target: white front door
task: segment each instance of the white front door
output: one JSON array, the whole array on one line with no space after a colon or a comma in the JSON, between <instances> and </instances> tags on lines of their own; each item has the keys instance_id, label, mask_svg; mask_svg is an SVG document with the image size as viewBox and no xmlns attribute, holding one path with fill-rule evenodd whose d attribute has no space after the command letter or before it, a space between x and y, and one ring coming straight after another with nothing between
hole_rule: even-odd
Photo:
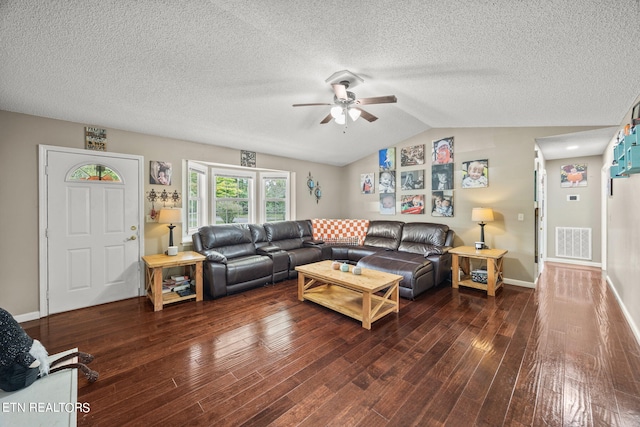
<instances>
[{"instance_id":1,"label":"white front door","mask_svg":"<svg viewBox=\"0 0 640 427\"><path fill-rule=\"evenodd\" d=\"M50 149L46 151L46 191L47 215L46 222L48 314L56 313L138 296L140 287L139 261L140 257L140 178L141 158L134 158L130 156L102 155L66 150L57 151Z\"/></svg>"}]
</instances>

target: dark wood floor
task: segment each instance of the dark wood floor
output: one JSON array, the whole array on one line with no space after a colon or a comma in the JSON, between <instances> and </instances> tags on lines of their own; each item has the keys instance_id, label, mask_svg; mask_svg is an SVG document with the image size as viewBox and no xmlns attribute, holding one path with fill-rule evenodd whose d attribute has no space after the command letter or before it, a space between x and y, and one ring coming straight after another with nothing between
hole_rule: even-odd
<instances>
[{"instance_id":1,"label":"dark wood floor","mask_svg":"<svg viewBox=\"0 0 640 427\"><path fill-rule=\"evenodd\" d=\"M52 354L75 346L97 357L90 365L100 373L99 381L90 385L81 375L78 401L90 403L90 413L77 415L79 426L152 425L253 426L432 426L525 426L636 426L640 425L640 349L613 295L597 270L548 265L536 291L507 285L494 299L478 291L438 287L413 301L401 300L401 312L374 323L371 331L364 330L358 322L314 304L297 300L295 280L212 301L183 303L154 313L148 300L137 298L57 315L23 324L29 335L41 340Z\"/></svg>"}]
</instances>

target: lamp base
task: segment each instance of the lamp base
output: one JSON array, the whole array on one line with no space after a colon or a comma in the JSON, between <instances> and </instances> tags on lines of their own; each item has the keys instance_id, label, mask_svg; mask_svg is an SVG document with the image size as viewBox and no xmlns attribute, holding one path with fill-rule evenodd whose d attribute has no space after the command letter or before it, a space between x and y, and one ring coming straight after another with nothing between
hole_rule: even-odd
<instances>
[{"instance_id":1,"label":"lamp base","mask_svg":"<svg viewBox=\"0 0 640 427\"><path fill-rule=\"evenodd\" d=\"M172 256L176 256L178 253L178 247L176 246L169 246L167 250L167 255Z\"/></svg>"}]
</instances>

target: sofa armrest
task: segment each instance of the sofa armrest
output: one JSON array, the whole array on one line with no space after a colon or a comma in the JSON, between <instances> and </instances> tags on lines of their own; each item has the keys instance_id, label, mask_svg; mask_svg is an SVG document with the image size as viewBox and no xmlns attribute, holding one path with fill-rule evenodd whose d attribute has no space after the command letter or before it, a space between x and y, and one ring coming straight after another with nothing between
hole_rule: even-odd
<instances>
[{"instance_id":1,"label":"sofa armrest","mask_svg":"<svg viewBox=\"0 0 640 427\"><path fill-rule=\"evenodd\" d=\"M425 248L424 257L427 258L434 255L440 255L447 254L451 248L451 247L447 246L429 245L425 245L426 246Z\"/></svg>"},{"instance_id":2,"label":"sofa armrest","mask_svg":"<svg viewBox=\"0 0 640 427\"><path fill-rule=\"evenodd\" d=\"M323 240L306 240L304 241L303 242L303 246L306 247L312 247L325 244Z\"/></svg>"},{"instance_id":3,"label":"sofa armrest","mask_svg":"<svg viewBox=\"0 0 640 427\"><path fill-rule=\"evenodd\" d=\"M227 257L221 253L210 249L206 250L204 250L200 252L200 253L206 257L207 261L208 261L225 264L227 263Z\"/></svg>"},{"instance_id":4,"label":"sofa armrest","mask_svg":"<svg viewBox=\"0 0 640 427\"><path fill-rule=\"evenodd\" d=\"M283 251L283 249L277 246L264 246L256 249L257 254L264 255L268 255L277 252Z\"/></svg>"}]
</instances>

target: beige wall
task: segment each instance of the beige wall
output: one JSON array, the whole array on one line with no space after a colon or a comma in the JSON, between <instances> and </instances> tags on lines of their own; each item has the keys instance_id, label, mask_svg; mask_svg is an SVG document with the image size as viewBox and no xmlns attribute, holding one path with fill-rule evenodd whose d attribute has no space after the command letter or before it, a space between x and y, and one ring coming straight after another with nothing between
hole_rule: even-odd
<instances>
[{"instance_id":1,"label":"beige wall","mask_svg":"<svg viewBox=\"0 0 640 427\"><path fill-rule=\"evenodd\" d=\"M557 160L547 160L546 164L547 178L547 246L546 259L555 258L559 261L571 261L591 263L598 266L601 262L601 217L602 195L602 168L603 160L602 156L591 156ZM580 260L557 258L555 231L556 227L583 227L592 229L592 260ZM560 187L561 173L561 167L570 164L587 164L587 187ZM579 201L567 201L567 195L579 195Z\"/></svg>"},{"instance_id":2,"label":"beige wall","mask_svg":"<svg viewBox=\"0 0 640 427\"><path fill-rule=\"evenodd\" d=\"M0 186L1 208L0 234L4 242L0 247L0 270L4 279L0 282L0 306L15 315L20 315L39 311L38 260L38 144L76 148L84 148L84 127L101 124L80 124L8 112L0 110ZM182 159L194 159L236 165L240 165L240 149L231 149L107 128L108 151L145 156L145 194L152 188L160 188L148 184L149 160L170 161L173 166L173 179L169 191L176 189L182 194ZM331 201L342 192L343 168L273 156L257 153L257 166L261 168L288 170L296 173L296 218L340 217L345 215L340 204ZM145 224L145 253L149 254L161 252L166 246L168 237L166 225ZM306 178L309 172L321 183L324 197L317 203L306 188ZM182 230L178 226L174 231L176 238Z\"/></svg>"},{"instance_id":3,"label":"beige wall","mask_svg":"<svg viewBox=\"0 0 640 427\"><path fill-rule=\"evenodd\" d=\"M614 288L623 307L626 316L630 321L636 338L640 343L640 286L638 286L640 275L640 264L638 260L640 252L640 221L637 216L640 211L640 174L634 174L627 178L613 179L613 197L606 197L607 258L607 279ZM613 150L614 140L604 154L605 165L610 165L613 159ZM631 122L629 111L621 125L621 129L626 124ZM640 97L635 101L640 103ZM602 301L603 306L607 301Z\"/></svg>"},{"instance_id":4,"label":"beige wall","mask_svg":"<svg viewBox=\"0 0 640 427\"><path fill-rule=\"evenodd\" d=\"M532 286L535 280L534 248L534 154L535 138L581 131L587 128L567 127L550 127L546 128L476 128L432 129L407 140L395 146L397 155L402 147L425 144L425 149L430 153L433 140L454 136L454 202L455 214L453 218L433 217L428 212L423 215L379 215L378 194L366 195L361 194L358 183L360 174L378 170L378 157L376 153L348 166L345 178L349 184L345 196L348 216L375 219L392 219L410 222L435 222L448 224L456 233L456 245L472 245L479 237L480 227L471 221L471 211L473 207L483 206L494 208L495 220L485 226L485 241L491 247L509 250L504 262L505 275L512 283ZM461 189L462 162L477 159L489 159L489 184L487 188ZM428 157L425 175L425 190L400 191L399 195L414 193L431 195L431 161ZM398 167L397 176L403 170L414 170L418 167ZM520 213L524 214L524 221L517 221Z\"/></svg>"},{"instance_id":5,"label":"beige wall","mask_svg":"<svg viewBox=\"0 0 640 427\"><path fill-rule=\"evenodd\" d=\"M471 207L483 205L492 207L496 213L496 221L486 226L487 244L509 250L505 264L505 275L524 284L534 282L533 251L533 162L535 138L592 129L577 127L556 127L552 128L522 128L432 129L397 145L397 151L404 146L423 144L429 149L431 141L450 136L455 137L455 216L451 218L435 218L428 214L387 216L378 214L378 194L361 195L359 185L360 173L378 171L377 152L342 168L257 153L257 166L263 168L289 170L296 173L297 218L361 218L443 222L449 224L456 232L456 244L471 244L479 236L479 226L470 220ZM100 123L80 124L0 111L0 184L1 208L0 235L5 240L0 250L0 265L4 280L0 284L0 306L17 315L39 311L38 263L38 144L77 148L84 148L84 126L100 126ZM616 239L616 245L609 243L609 275L627 305L640 299L633 279L640 274L633 258L638 252L634 242L640 241L640 229L633 215L638 209L638 175L629 179L615 181L614 197L609 200L609 241ZM147 177L149 160L171 161L174 166L174 182L170 190L177 189L182 192L182 159L194 159L238 165L241 147L231 149L107 128L108 151L142 155L145 159ZM481 189L460 189L461 161L489 158L489 187ZM155 253L165 246L166 226L154 224L145 224L145 253ZM306 188L306 177L309 172L322 184L324 198L317 204ZM430 173L425 173L425 196L430 190ZM630 308L637 323L640 316L637 305ZM517 221L518 213L524 213L524 222ZM145 193L152 187L145 183Z\"/></svg>"}]
</instances>

